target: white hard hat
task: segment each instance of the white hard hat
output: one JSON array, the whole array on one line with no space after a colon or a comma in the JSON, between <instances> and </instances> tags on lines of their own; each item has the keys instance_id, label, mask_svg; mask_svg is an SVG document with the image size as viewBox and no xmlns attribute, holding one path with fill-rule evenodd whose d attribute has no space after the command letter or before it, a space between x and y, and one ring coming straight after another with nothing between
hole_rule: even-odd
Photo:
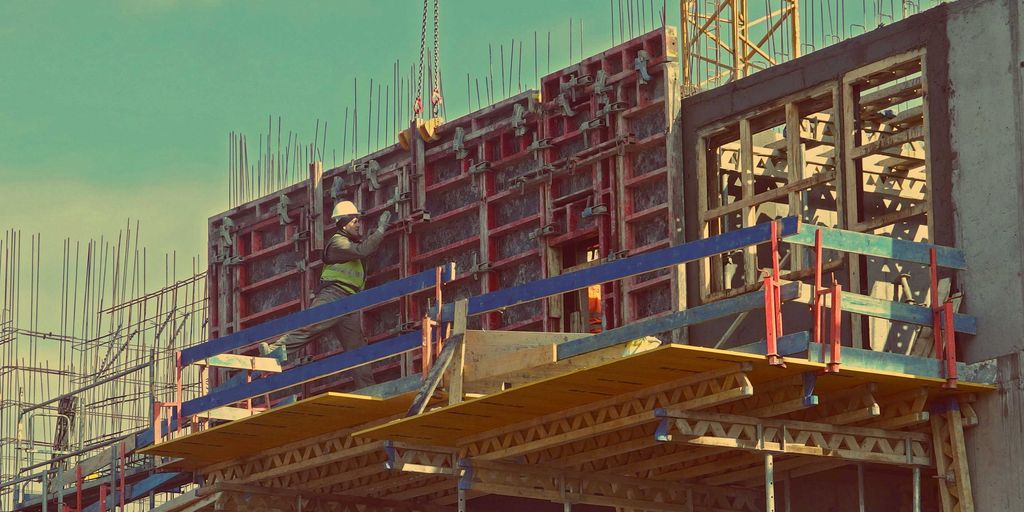
<instances>
[{"instance_id":1,"label":"white hard hat","mask_svg":"<svg viewBox=\"0 0 1024 512\"><path fill-rule=\"evenodd\" d=\"M335 206L332 213L331 218L335 222L344 217L352 217L359 216L360 212L354 203L350 201L340 201Z\"/></svg>"}]
</instances>

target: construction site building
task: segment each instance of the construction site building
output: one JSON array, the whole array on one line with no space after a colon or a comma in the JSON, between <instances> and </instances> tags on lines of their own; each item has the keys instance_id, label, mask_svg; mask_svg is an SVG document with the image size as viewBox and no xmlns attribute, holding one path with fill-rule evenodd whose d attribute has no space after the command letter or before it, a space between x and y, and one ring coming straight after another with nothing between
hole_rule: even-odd
<instances>
[{"instance_id":1,"label":"construction site building","mask_svg":"<svg viewBox=\"0 0 1024 512\"><path fill-rule=\"evenodd\" d=\"M680 2L681 26L662 25L540 78L538 86L454 119L409 120L394 144L327 170L314 150L302 160L303 179L265 195L241 194L231 209L210 218L207 268L150 293L143 282L129 286L130 241L115 247L114 305L85 300L96 325L75 323L60 337L18 327L19 235L8 234L0 347L5 347L1 508L22 511L127 509L173 511L240 510L290 511L641 510L687 511L1024 510L1022 367L1024 315L1024 6L1017 0L962 0L944 3L823 47L801 42L798 0L779 0L763 19L751 20L745 0ZM325 242L335 231L326 212L339 200L354 200L371 226L384 210L396 213L381 248L367 263L367 290L328 305L310 308ZM370 345L347 353L331 335L321 339L299 366L285 366L258 353L257 342L358 310ZM38 377L23 399L24 375L47 374L50 367L18 363L26 338L73 345L56 394ZM347 369L370 365L377 385L354 390ZM91 264L106 268L106 248L88 246ZM763 46L782 35L782 51Z\"/></svg>"}]
</instances>

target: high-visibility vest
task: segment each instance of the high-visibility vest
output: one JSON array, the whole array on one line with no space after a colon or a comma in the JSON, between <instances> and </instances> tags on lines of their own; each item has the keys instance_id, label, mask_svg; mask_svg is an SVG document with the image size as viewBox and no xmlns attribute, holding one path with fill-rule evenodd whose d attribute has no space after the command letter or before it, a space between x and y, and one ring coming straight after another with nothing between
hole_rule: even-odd
<instances>
[{"instance_id":1,"label":"high-visibility vest","mask_svg":"<svg viewBox=\"0 0 1024 512\"><path fill-rule=\"evenodd\" d=\"M363 290L365 283L365 272L363 264L361 260L357 259L341 263L325 264L322 270L321 277L321 281L328 281L337 283L348 289L352 293L357 293Z\"/></svg>"}]
</instances>

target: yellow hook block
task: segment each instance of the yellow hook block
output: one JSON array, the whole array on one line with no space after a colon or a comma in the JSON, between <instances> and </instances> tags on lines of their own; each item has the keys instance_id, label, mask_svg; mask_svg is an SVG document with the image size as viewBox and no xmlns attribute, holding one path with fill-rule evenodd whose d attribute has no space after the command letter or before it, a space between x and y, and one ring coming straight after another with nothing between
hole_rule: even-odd
<instances>
[{"instance_id":1,"label":"yellow hook block","mask_svg":"<svg viewBox=\"0 0 1024 512\"><path fill-rule=\"evenodd\" d=\"M444 118L437 117L417 122L417 127L420 134L423 139L428 142L433 142L439 140L441 136L437 133L439 128L444 122Z\"/></svg>"},{"instance_id":2,"label":"yellow hook block","mask_svg":"<svg viewBox=\"0 0 1024 512\"><path fill-rule=\"evenodd\" d=\"M438 117L425 120L416 119L416 129L422 139L428 142L433 142L440 139L439 128L444 122L443 118ZM412 128L408 128L399 132L397 136L398 142L401 148L407 151L410 149L413 135Z\"/></svg>"}]
</instances>

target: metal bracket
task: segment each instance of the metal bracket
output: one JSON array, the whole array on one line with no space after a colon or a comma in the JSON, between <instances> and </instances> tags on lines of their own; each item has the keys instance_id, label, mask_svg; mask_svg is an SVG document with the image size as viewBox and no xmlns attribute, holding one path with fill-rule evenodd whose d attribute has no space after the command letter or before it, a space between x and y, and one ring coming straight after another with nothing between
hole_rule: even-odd
<instances>
[{"instance_id":1,"label":"metal bracket","mask_svg":"<svg viewBox=\"0 0 1024 512\"><path fill-rule=\"evenodd\" d=\"M333 202L337 202L342 193L344 186L344 181L343 176L339 175L334 177L331 184L330 193Z\"/></svg>"},{"instance_id":2,"label":"metal bracket","mask_svg":"<svg viewBox=\"0 0 1024 512\"><path fill-rule=\"evenodd\" d=\"M238 265L244 263L244 257L235 255L236 256L229 256L222 259L221 263L226 266Z\"/></svg>"},{"instance_id":3,"label":"metal bracket","mask_svg":"<svg viewBox=\"0 0 1024 512\"><path fill-rule=\"evenodd\" d=\"M295 242L308 239L310 235L310 231L306 230L298 231L293 234L291 238L293 242Z\"/></svg>"},{"instance_id":4,"label":"metal bracket","mask_svg":"<svg viewBox=\"0 0 1024 512\"><path fill-rule=\"evenodd\" d=\"M608 214L609 212L607 205L601 204L597 204L585 207L581 213L581 218L588 218L592 216Z\"/></svg>"},{"instance_id":5,"label":"metal bracket","mask_svg":"<svg viewBox=\"0 0 1024 512\"><path fill-rule=\"evenodd\" d=\"M275 209L280 225L286 225L292 222L288 212L288 208L290 201L286 195L282 193L283 194L279 194L279 199Z\"/></svg>"},{"instance_id":6,"label":"metal bracket","mask_svg":"<svg viewBox=\"0 0 1024 512\"><path fill-rule=\"evenodd\" d=\"M552 224L548 224L546 225L531 231L528 235L528 239L533 240L537 239L539 237L547 236L553 234L555 231L555 226Z\"/></svg>"},{"instance_id":7,"label":"metal bracket","mask_svg":"<svg viewBox=\"0 0 1024 512\"><path fill-rule=\"evenodd\" d=\"M475 162L469 166L468 174L474 175L483 173L492 170L490 161L482 161L480 162Z\"/></svg>"},{"instance_id":8,"label":"metal bracket","mask_svg":"<svg viewBox=\"0 0 1024 512\"><path fill-rule=\"evenodd\" d=\"M610 252L604 259L604 261L609 262L618 260L626 258L630 255L628 250L621 250L623 251Z\"/></svg>"},{"instance_id":9,"label":"metal bracket","mask_svg":"<svg viewBox=\"0 0 1024 512\"><path fill-rule=\"evenodd\" d=\"M475 473L471 463L469 459L460 459L458 463L459 468L462 470L462 474L459 478L458 485L458 490L467 491L472 489L472 483Z\"/></svg>"},{"instance_id":10,"label":"metal bracket","mask_svg":"<svg viewBox=\"0 0 1024 512\"><path fill-rule=\"evenodd\" d=\"M556 97L556 102L561 109L562 113L565 117L574 117L576 113L571 107L570 101L564 92Z\"/></svg>"},{"instance_id":11,"label":"metal bracket","mask_svg":"<svg viewBox=\"0 0 1024 512\"><path fill-rule=\"evenodd\" d=\"M512 125L514 129L514 134L517 136L522 136L526 133L525 119L526 109L522 104L517 103L513 105L513 110Z\"/></svg>"},{"instance_id":12,"label":"metal bracket","mask_svg":"<svg viewBox=\"0 0 1024 512\"><path fill-rule=\"evenodd\" d=\"M613 88L607 86L607 75L602 68L597 70L593 89L593 92L598 102L604 104L608 104L607 92Z\"/></svg>"},{"instance_id":13,"label":"metal bracket","mask_svg":"<svg viewBox=\"0 0 1024 512\"><path fill-rule=\"evenodd\" d=\"M571 77L568 81L559 84L560 93L563 94L567 92L572 95L572 100L576 100L576 89L582 87L588 86L594 82L594 78L589 75L582 75L578 77Z\"/></svg>"},{"instance_id":14,"label":"metal bracket","mask_svg":"<svg viewBox=\"0 0 1024 512\"><path fill-rule=\"evenodd\" d=\"M546 179L557 170L556 168L550 164L545 164L535 170L514 178L510 182L510 187L524 189L527 184L542 181Z\"/></svg>"},{"instance_id":15,"label":"metal bracket","mask_svg":"<svg viewBox=\"0 0 1024 512\"><path fill-rule=\"evenodd\" d=\"M296 269L302 272L306 272L309 268L308 263L305 259L299 259L301 260L296 260L295 265Z\"/></svg>"},{"instance_id":16,"label":"metal bracket","mask_svg":"<svg viewBox=\"0 0 1024 512\"><path fill-rule=\"evenodd\" d=\"M606 124L603 117L597 117L587 121L583 121L580 125L580 130L585 132L594 129L606 126Z\"/></svg>"},{"instance_id":17,"label":"metal bracket","mask_svg":"<svg viewBox=\"0 0 1024 512\"><path fill-rule=\"evenodd\" d=\"M492 270L492 266L491 263L485 261L481 262L478 262L478 256L474 252L472 259L472 263L471 267L469 271L474 277L474 279L479 279L478 274L488 272Z\"/></svg>"},{"instance_id":18,"label":"metal bracket","mask_svg":"<svg viewBox=\"0 0 1024 512\"><path fill-rule=\"evenodd\" d=\"M598 110L594 117L602 118L611 114L625 110L627 106L625 102L614 102L605 104L602 108Z\"/></svg>"},{"instance_id":19,"label":"metal bracket","mask_svg":"<svg viewBox=\"0 0 1024 512\"><path fill-rule=\"evenodd\" d=\"M394 445L392 441L385 441L383 447L386 454L387 460L384 465L385 469L390 470L396 469L397 459L397 454Z\"/></svg>"},{"instance_id":20,"label":"metal bracket","mask_svg":"<svg viewBox=\"0 0 1024 512\"><path fill-rule=\"evenodd\" d=\"M380 186L378 175L380 168L379 164L376 160L373 159L353 166L353 171L356 172L362 173L369 182L369 189L372 191L378 190Z\"/></svg>"},{"instance_id":21,"label":"metal bracket","mask_svg":"<svg viewBox=\"0 0 1024 512\"><path fill-rule=\"evenodd\" d=\"M407 217L395 222L396 226L404 227L406 233L411 234L413 226L418 223L425 222L429 222L431 217L429 212L425 210L420 209L414 211Z\"/></svg>"},{"instance_id":22,"label":"metal bracket","mask_svg":"<svg viewBox=\"0 0 1024 512\"><path fill-rule=\"evenodd\" d=\"M545 149L551 148L552 146L549 138L539 139L535 133L534 135L534 140L527 146L526 150L534 153L540 150Z\"/></svg>"},{"instance_id":23,"label":"metal bracket","mask_svg":"<svg viewBox=\"0 0 1024 512\"><path fill-rule=\"evenodd\" d=\"M814 390L816 383L816 376L814 372L804 372L802 376L803 380L803 389L802 393L803 403L806 406L811 406L818 405L818 396L814 395Z\"/></svg>"},{"instance_id":24,"label":"metal bracket","mask_svg":"<svg viewBox=\"0 0 1024 512\"><path fill-rule=\"evenodd\" d=\"M464 159L468 154L465 148L464 141L465 133L463 127L456 127L455 129L453 142L452 144L452 148L455 153L455 157L458 161Z\"/></svg>"},{"instance_id":25,"label":"metal bracket","mask_svg":"<svg viewBox=\"0 0 1024 512\"><path fill-rule=\"evenodd\" d=\"M222 219L218 234L221 238L222 244L225 247L232 247L234 244L234 240L231 233L234 231L235 225L233 221L229 216Z\"/></svg>"},{"instance_id":26,"label":"metal bracket","mask_svg":"<svg viewBox=\"0 0 1024 512\"><path fill-rule=\"evenodd\" d=\"M639 84L642 85L647 83L652 79L647 70L647 63L650 59L649 53L644 50L639 50L634 61L634 69L639 73L640 77Z\"/></svg>"}]
</instances>

